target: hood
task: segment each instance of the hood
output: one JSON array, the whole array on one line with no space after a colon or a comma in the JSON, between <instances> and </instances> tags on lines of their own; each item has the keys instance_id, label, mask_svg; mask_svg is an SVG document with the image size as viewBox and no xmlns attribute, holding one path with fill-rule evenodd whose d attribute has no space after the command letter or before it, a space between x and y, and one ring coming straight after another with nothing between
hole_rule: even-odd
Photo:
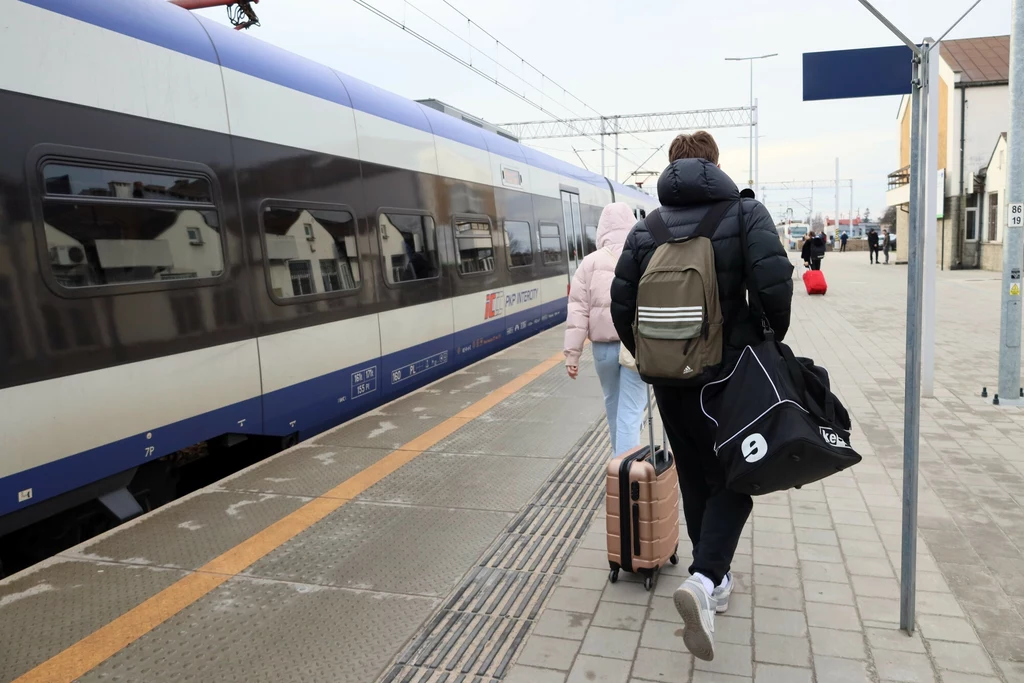
<instances>
[{"instance_id":1,"label":"hood","mask_svg":"<svg viewBox=\"0 0 1024 683\"><path fill-rule=\"evenodd\" d=\"M738 188L729 176L714 164L704 159L680 159L670 164L660 176L657 187L660 204L667 206L682 206L706 204L712 202L739 198Z\"/></svg>"},{"instance_id":2,"label":"hood","mask_svg":"<svg viewBox=\"0 0 1024 683\"><path fill-rule=\"evenodd\" d=\"M596 239L598 249L607 246L620 246L624 244L627 236L637 221L628 204L621 202L608 204L603 210L600 217Z\"/></svg>"}]
</instances>

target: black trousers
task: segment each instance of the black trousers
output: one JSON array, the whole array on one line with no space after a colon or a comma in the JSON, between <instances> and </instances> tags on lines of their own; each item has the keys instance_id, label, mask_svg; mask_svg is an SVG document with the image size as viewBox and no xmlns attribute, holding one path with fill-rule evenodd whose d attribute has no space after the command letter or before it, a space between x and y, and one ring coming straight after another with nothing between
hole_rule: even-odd
<instances>
[{"instance_id":1,"label":"black trousers","mask_svg":"<svg viewBox=\"0 0 1024 683\"><path fill-rule=\"evenodd\" d=\"M869 252L870 250L869 258L869 262L878 262L879 248L878 246L869 246Z\"/></svg>"},{"instance_id":2,"label":"black trousers","mask_svg":"<svg viewBox=\"0 0 1024 683\"><path fill-rule=\"evenodd\" d=\"M753 504L751 497L728 490L725 486L725 473L715 454L713 425L700 409L699 390L655 387L658 405L675 459L682 498L683 511L688 533L693 546L693 561L689 569L691 574L699 572L719 585L729 570L744 526L751 512Z\"/></svg>"}]
</instances>

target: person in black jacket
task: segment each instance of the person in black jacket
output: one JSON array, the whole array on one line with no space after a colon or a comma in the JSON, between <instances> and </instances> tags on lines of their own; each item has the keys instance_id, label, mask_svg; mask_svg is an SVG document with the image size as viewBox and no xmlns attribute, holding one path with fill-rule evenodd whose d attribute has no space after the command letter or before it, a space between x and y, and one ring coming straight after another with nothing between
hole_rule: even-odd
<instances>
[{"instance_id":1,"label":"person in black jacket","mask_svg":"<svg viewBox=\"0 0 1024 683\"><path fill-rule=\"evenodd\" d=\"M876 264L878 263L879 241L878 233L872 228L867 235L867 240L869 248L869 262Z\"/></svg>"},{"instance_id":2,"label":"person in black jacket","mask_svg":"<svg viewBox=\"0 0 1024 683\"><path fill-rule=\"evenodd\" d=\"M801 255L804 262L805 266L812 270L820 270L821 261L826 251L824 236L816 234L812 231L802 246Z\"/></svg>"},{"instance_id":3,"label":"person in black jacket","mask_svg":"<svg viewBox=\"0 0 1024 683\"><path fill-rule=\"evenodd\" d=\"M657 182L661 216L674 238L692 234L712 203L735 199L737 204L730 208L711 239L724 324L723 369L730 371L745 345L759 343L763 338L762 317L747 304L747 287L757 286L766 319L780 341L790 326L793 268L778 236L773 219L763 205L753 199L741 198L736 185L718 166L718 148L712 136L703 130L692 135L680 135L673 141L669 153L670 164ZM703 414L698 389L654 386L658 406L675 456L686 524L693 547L693 561L689 569L691 576L675 591L675 603L686 625L684 641L692 653L705 660L714 657L713 626L715 612L725 612L732 588L730 566L743 528L752 508L752 498L726 489L725 474L715 455L713 423ZM621 341L633 355L636 351L633 331L639 282L656 248L644 220L640 220L628 236L617 265L611 289L611 315ZM741 242L739 212L741 201L754 282L748 281Z\"/></svg>"}]
</instances>

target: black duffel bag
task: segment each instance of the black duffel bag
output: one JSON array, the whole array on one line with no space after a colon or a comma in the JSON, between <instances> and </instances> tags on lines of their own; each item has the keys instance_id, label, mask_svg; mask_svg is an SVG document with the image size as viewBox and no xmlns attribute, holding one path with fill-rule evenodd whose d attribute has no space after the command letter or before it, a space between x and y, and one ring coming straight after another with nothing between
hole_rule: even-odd
<instances>
[{"instance_id":1,"label":"black duffel bag","mask_svg":"<svg viewBox=\"0 0 1024 683\"><path fill-rule=\"evenodd\" d=\"M751 495L760 495L801 486L817 481L859 463L862 457L850 446L850 415L830 390L827 371L805 358L796 358L788 347L768 332L763 343L745 348L731 373L724 379L706 385L701 392L701 408L716 425L716 453L726 473L726 486L732 490Z\"/></svg>"},{"instance_id":2,"label":"black duffel bag","mask_svg":"<svg viewBox=\"0 0 1024 683\"><path fill-rule=\"evenodd\" d=\"M785 344L777 340L764 314L749 257L746 230L741 201L739 215L740 231L750 304L755 316L760 316L764 333L764 341L744 349L729 375L704 387L700 395L702 411L716 424L715 451L726 473L726 486L732 490L751 495L760 495L802 486L822 479L859 463L862 457L850 445L850 418L848 412L831 390L827 371L806 358L797 358Z\"/></svg>"}]
</instances>

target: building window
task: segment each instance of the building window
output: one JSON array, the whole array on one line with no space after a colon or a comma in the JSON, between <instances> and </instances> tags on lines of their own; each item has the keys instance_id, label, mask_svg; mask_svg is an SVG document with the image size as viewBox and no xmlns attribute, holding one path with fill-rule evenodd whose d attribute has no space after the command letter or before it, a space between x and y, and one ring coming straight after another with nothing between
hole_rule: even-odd
<instances>
[{"instance_id":1,"label":"building window","mask_svg":"<svg viewBox=\"0 0 1024 683\"><path fill-rule=\"evenodd\" d=\"M457 261L460 274L465 275L489 272L494 270L493 243L489 219L454 219Z\"/></svg>"},{"instance_id":2,"label":"building window","mask_svg":"<svg viewBox=\"0 0 1024 683\"><path fill-rule=\"evenodd\" d=\"M44 228L51 271L58 285L69 288L80 288L179 280L199 280L217 277L224 269L219 219L209 179L171 172L163 173L71 163L47 163L42 167Z\"/></svg>"},{"instance_id":3,"label":"building window","mask_svg":"<svg viewBox=\"0 0 1024 683\"><path fill-rule=\"evenodd\" d=\"M967 196L965 219L965 241L975 241L977 238L977 194L971 194Z\"/></svg>"},{"instance_id":4,"label":"building window","mask_svg":"<svg viewBox=\"0 0 1024 683\"><path fill-rule=\"evenodd\" d=\"M530 223L518 221L505 221L504 225L507 254L507 258L509 267L518 267L532 265L534 261L532 238Z\"/></svg>"},{"instance_id":5,"label":"building window","mask_svg":"<svg viewBox=\"0 0 1024 683\"><path fill-rule=\"evenodd\" d=\"M439 271L437 247L434 221L430 215L389 212L379 214L378 222L382 253L385 263L384 273L388 284L394 284L438 277Z\"/></svg>"},{"instance_id":6,"label":"building window","mask_svg":"<svg viewBox=\"0 0 1024 683\"><path fill-rule=\"evenodd\" d=\"M287 264L291 282L292 296L298 297L312 294L316 291L313 284L311 264L310 261L291 260Z\"/></svg>"},{"instance_id":7,"label":"building window","mask_svg":"<svg viewBox=\"0 0 1024 683\"><path fill-rule=\"evenodd\" d=\"M273 205L264 209L263 220L266 260L272 293L277 297L284 299L323 293L351 291L358 289L361 281L356 236L356 222L351 212L343 208L313 209Z\"/></svg>"},{"instance_id":8,"label":"building window","mask_svg":"<svg viewBox=\"0 0 1024 683\"><path fill-rule=\"evenodd\" d=\"M587 225L584 229L584 256L597 250L597 226L593 225Z\"/></svg>"},{"instance_id":9,"label":"building window","mask_svg":"<svg viewBox=\"0 0 1024 683\"><path fill-rule=\"evenodd\" d=\"M562 261L561 239L559 233L559 225L550 223L547 224L543 223L539 225L540 242L540 246L542 253L543 263L548 264L558 263Z\"/></svg>"},{"instance_id":10,"label":"building window","mask_svg":"<svg viewBox=\"0 0 1024 683\"><path fill-rule=\"evenodd\" d=\"M988 232L987 241L992 242L996 242L998 238L998 193L993 192L989 194L988 223Z\"/></svg>"}]
</instances>

